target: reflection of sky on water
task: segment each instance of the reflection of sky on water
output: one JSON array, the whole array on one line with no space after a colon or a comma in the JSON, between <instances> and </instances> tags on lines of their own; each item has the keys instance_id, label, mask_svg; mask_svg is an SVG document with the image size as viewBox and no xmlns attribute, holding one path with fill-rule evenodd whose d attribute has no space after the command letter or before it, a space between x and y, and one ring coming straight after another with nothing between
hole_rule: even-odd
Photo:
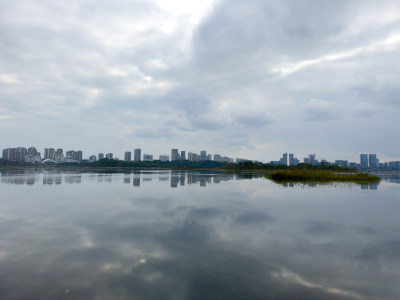
<instances>
[{"instance_id":1,"label":"reflection of sky on water","mask_svg":"<svg viewBox=\"0 0 400 300\"><path fill-rule=\"evenodd\" d=\"M275 184L262 178L247 179L241 176L194 172L167 172L163 171L126 174L61 173L53 175L54 184L41 183L50 174L2 175L2 183L11 183L5 177L22 177L37 176L36 184L0 184L0 298L61 298L86 299L90 298L157 299L396 299L400 296L398 281L400 275L400 223L398 219L400 208L400 185L388 183L376 191L364 190L355 185L319 186L312 188L296 185L290 188ZM135 178L140 178L140 188L135 188ZM63 184L56 185L55 180L61 176ZM167 175L169 180L157 180Z\"/></svg>"},{"instance_id":2,"label":"reflection of sky on water","mask_svg":"<svg viewBox=\"0 0 400 300\"><path fill-rule=\"evenodd\" d=\"M49 185L67 183L80 183L84 174L87 181L97 177L97 182L112 182L113 176L120 177L120 174L124 174L123 181L126 184L130 184L132 179L133 187L140 187L142 181L152 181L154 177L160 181L170 182L170 187L173 188L187 184L198 184L204 188L208 184L217 184L225 181L234 180L245 180L254 179L262 177L262 173L255 173L247 172L234 174L218 172L195 172L176 170L144 170L126 171L123 173L111 173L108 170L102 173L93 173L89 170L84 170L74 169L70 170L54 169L19 169L17 170L5 170L1 171L1 183L8 183L20 185L26 184L32 185L39 183L42 179L43 185ZM400 183L400 175L396 173L394 174L383 174L379 175L381 179L380 183L361 184L357 186L364 190L377 190L380 184L393 183ZM330 183L298 183L288 182L279 184L285 187L291 188L296 187L318 187L322 185L335 187L348 185L350 188L356 184L351 183L340 183L336 182Z\"/></svg>"}]
</instances>

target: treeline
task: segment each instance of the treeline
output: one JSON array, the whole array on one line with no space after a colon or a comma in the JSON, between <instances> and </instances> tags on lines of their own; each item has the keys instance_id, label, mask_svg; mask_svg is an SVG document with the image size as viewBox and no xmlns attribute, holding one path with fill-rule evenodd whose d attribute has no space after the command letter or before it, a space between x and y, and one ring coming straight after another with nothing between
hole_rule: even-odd
<instances>
[{"instance_id":1,"label":"treeline","mask_svg":"<svg viewBox=\"0 0 400 300\"><path fill-rule=\"evenodd\" d=\"M296 166L275 165L259 163L255 163L251 161L247 161L238 163L231 163L212 161L208 160L204 161L191 161L187 160L177 161L162 161L158 160L150 161L134 161L130 162L119 160L110 160L106 158L99 161L76 164L60 164L46 165L51 167L60 168L89 167L98 168L154 168L177 169L212 169L235 170L297 170L301 169L314 170L350 171L354 170L353 169L327 164L314 165L302 163ZM38 167L38 165L24 162L9 161L4 159L0 159L0 167Z\"/></svg>"},{"instance_id":2,"label":"treeline","mask_svg":"<svg viewBox=\"0 0 400 300\"><path fill-rule=\"evenodd\" d=\"M219 162L215 161L190 161L186 160L178 161L161 161L157 160L151 161L135 161L129 162L120 160L116 160L102 159L102 160L90 163L82 163L78 166L94 167L98 167L102 168L106 167L129 168L161 168L172 169L176 168L183 169L193 169L200 168L205 169L209 168L211 169L216 168L220 168L226 165L226 163Z\"/></svg>"},{"instance_id":3,"label":"treeline","mask_svg":"<svg viewBox=\"0 0 400 300\"><path fill-rule=\"evenodd\" d=\"M29 164L25 162L9 161L5 159L1 158L0 161L0 166L26 166L31 165L33 164Z\"/></svg>"},{"instance_id":4,"label":"treeline","mask_svg":"<svg viewBox=\"0 0 400 300\"><path fill-rule=\"evenodd\" d=\"M316 165L301 163L295 166L277 165L272 165L268 163L265 164L261 163L254 163L251 161L247 161L234 164L228 164L222 167L223 169L234 170L299 170L303 169L308 170L320 170L343 171L352 171L353 169L346 167L342 167L334 165L326 164L322 163L318 165Z\"/></svg>"}]
</instances>

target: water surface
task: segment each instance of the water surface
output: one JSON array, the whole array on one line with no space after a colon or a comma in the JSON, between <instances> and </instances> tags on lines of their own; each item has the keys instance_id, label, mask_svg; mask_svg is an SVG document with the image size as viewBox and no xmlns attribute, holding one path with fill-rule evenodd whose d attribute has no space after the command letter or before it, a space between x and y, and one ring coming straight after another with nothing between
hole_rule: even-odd
<instances>
[{"instance_id":1,"label":"water surface","mask_svg":"<svg viewBox=\"0 0 400 300\"><path fill-rule=\"evenodd\" d=\"M154 171L139 171L131 173L99 173L72 171L54 171L21 170L1 172L0 197L0 299L400 299L400 188L398 176L385 176L380 184L364 185L338 183L323 185L279 185L265 179L259 174L227 174L206 172Z\"/></svg>"}]
</instances>

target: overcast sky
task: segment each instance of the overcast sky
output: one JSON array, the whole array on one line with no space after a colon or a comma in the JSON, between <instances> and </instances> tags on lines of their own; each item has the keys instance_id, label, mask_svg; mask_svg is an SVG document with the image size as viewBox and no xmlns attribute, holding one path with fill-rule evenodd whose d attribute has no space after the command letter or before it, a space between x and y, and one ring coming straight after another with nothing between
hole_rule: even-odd
<instances>
[{"instance_id":1,"label":"overcast sky","mask_svg":"<svg viewBox=\"0 0 400 300\"><path fill-rule=\"evenodd\" d=\"M0 147L35 146L43 153L43 147L83 150L84 157L101 152L113 152L116 157L123 158L123 153L137 148L158 158L158 154L170 154L171 148L197 152L207 149L208 153L268 161L278 160L283 152L293 153L300 159L310 153L316 153L318 159L359 161L359 153L377 153L381 161L400 160L400 1L280 0L213 1L163 0L128 1L82 0L57 1L49 0L0 0Z\"/></svg>"}]
</instances>

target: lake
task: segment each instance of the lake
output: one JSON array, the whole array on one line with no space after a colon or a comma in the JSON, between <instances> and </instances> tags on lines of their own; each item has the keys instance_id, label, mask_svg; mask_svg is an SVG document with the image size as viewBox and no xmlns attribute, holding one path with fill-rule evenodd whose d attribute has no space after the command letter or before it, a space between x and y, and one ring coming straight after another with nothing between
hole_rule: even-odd
<instances>
[{"instance_id":1,"label":"lake","mask_svg":"<svg viewBox=\"0 0 400 300\"><path fill-rule=\"evenodd\" d=\"M0 198L0 299L400 299L400 177L393 175L382 176L380 184L362 185L347 183L336 183L324 185L277 184L263 178L261 173L226 174L217 172L146 170L129 173L105 173L71 170L29 170L1 171Z\"/></svg>"}]
</instances>

